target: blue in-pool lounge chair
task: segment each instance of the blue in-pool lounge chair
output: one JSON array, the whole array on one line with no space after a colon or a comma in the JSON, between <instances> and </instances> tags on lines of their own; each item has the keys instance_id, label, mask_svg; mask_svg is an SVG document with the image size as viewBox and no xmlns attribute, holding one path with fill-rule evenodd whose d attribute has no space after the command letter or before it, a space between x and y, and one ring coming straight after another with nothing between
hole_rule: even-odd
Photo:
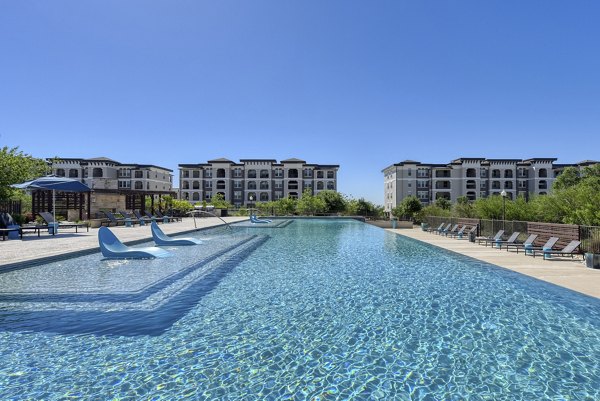
<instances>
[{"instance_id":1,"label":"blue in-pool lounge chair","mask_svg":"<svg viewBox=\"0 0 600 401\"><path fill-rule=\"evenodd\" d=\"M251 223L263 223L261 224L267 223L271 223L272 221L273 220L265 219L258 219L255 215L251 215L250 218Z\"/></svg>"},{"instance_id":2,"label":"blue in-pool lounge chair","mask_svg":"<svg viewBox=\"0 0 600 401\"><path fill-rule=\"evenodd\" d=\"M0 215L0 235L4 241L8 235L9 238L14 237L20 236L22 240L22 231L20 226L16 224L11 215L7 213L3 212Z\"/></svg>"},{"instance_id":3,"label":"blue in-pool lounge chair","mask_svg":"<svg viewBox=\"0 0 600 401\"><path fill-rule=\"evenodd\" d=\"M115 259L137 259L160 258L170 256L170 252L157 247L149 247L131 248L121 243L108 227L100 227L98 234L99 243L102 255L106 258Z\"/></svg>"},{"instance_id":4,"label":"blue in-pool lounge chair","mask_svg":"<svg viewBox=\"0 0 600 401\"><path fill-rule=\"evenodd\" d=\"M151 225L152 236L156 245L160 246L183 245L181 246L194 245L198 245L202 244L202 241L198 239L186 237L187 238L171 238L166 235L158 226L157 222L152 222Z\"/></svg>"}]
</instances>

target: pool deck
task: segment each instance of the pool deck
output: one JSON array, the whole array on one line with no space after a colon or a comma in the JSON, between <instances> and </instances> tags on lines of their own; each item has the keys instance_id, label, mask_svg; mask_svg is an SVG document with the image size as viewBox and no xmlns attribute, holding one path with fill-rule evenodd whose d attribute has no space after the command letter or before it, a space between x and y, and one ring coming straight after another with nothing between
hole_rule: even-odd
<instances>
[{"instance_id":1,"label":"pool deck","mask_svg":"<svg viewBox=\"0 0 600 401\"><path fill-rule=\"evenodd\" d=\"M90 228L89 233L83 228L76 234L74 229L61 229L55 237L43 231L40 237L31 233L23 235L23 240L12 240L0 241L0 272L3 265L11 264L58 256L67 253L99 249L97 236L99 228ZM152 240L150 225L140 226L133 227L115 226L109 227L121 241L125 243L144 240ZM175 222L164 224L160 224L160 228L168 235L191 231L195 230L194 218L183 218L183 222ZM197 229L203 229L223 225L223 221L215 217L207 217L205 218L196 218ZM226 217L222 219L230 223L248 220L248 217Z\"/></svg>"},{"instance_id":2,"label":"pool deck","mask_svg":"<svg viewBox=\"0 0 600 401\"><path fill-rule=\"evenodd\" d=\"M500 250L487 246L475 244L465 240L459 240L425 232L418 228L411 229L388 229L388 231L411 238L489 263L532 277L600 299L600 270L586 268L581 256L576 259L554 257L552 260L544 260L541 256L534 258L530 256L526 256L521 252L508 252L504 249Z\"/></svg>"}]
</instances>

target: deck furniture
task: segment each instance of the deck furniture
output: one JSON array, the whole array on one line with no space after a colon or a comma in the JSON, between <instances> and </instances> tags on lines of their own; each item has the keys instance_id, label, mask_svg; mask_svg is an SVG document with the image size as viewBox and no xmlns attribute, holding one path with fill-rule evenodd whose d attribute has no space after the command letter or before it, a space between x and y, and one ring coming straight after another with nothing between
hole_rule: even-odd
<instances>
[{"instance_id":1,"label":"deck furniture","mask_svg":"<svg viewBox=\"0 0 600 401\"><path fill-rule=\"evenodd\" d=\"M444 232L449 230L452 224L450 223L449 222L446 226L441 229L438 229L435 233L439 235L440 235Z\"/></svg>"},{"instance_id":2,"label":"deck furniture","mask_svg":"<svg viewBox=\"0 0 600 401\"><path fill-rule=\"evenodd\" d=\"M102 225L107 224L108 227L110 224L114 224L117 226L120 224L125 225L125 223L126 223L124 218L119 218L115 217L113 213L108 211L103 211L103 212L106 216L108 218L108 222L104 221L100 224Z\"/></svg>"},{"instance_id":3,"label":"deck furniture","mask_svg":"<svg viewBox=\"0 0 600 401\"><path fill-rule=\"evenodd\" d=\"M160 258L169 256L172 253L157 247L145 247L135 248L129 247L120 242L108 227L100 227L98 233L99 244L103 257L111 259L137 259Z\"/></svg>"},{"instance_id":4,"label":"deck furniture","mask_svg":"<svg viewBox=\"0 0 600 401\"><path fill-rule=\"evenodd\" d=\"M163 215L160 210L157 209L155 213L156 213L156 216L163 219L166 218L170 221L182 221L182 218L180 217L176 217L167 215Z\"/></svg>"},{"instance_id":5,"label":"deck furniture","mask_svg":"<svg viewBox=\"0 0 600 401\"><path fill-rule=\"evenodd\" d=\"M536 246L526 248L526 250L525 254L528 255L534 256L536 251L544 250L544 249L548 250L548 251L553 249L554 245L559 241L559 237L550 237L546 243L542 246L534 247Z\"/></svg>"},{"instance_id":6,"label":"deck furniture","mask_svg":"<svg viewBox=\"0 0 600 401\"><path fill-rule=\"evenodd\" d=\"M526 240L522 243L517 243L517 242L510 244L506 244L506 250L508 251L512 248L516 249L517 253L519 252L519 249L523 249L527 251L529 247L530 248L533 248L533 244L537 238L539 234L530 234Z\"/></svg>"},{"instance_id":7,"label":"deck furniture","mask_svg":"<svg viewBox=\"0 0 600 401\"><path fill-rule=\"evenodd\" d=\"M457 232L458 226L460 225L456 224L450 228L452 229L446 230L440 233L440 235L444 235L447 236L451 233L453 233Z\"/></svg>"},{"instance_id":8,"label":"deck furniture","mask_svg":"<svg viewBox=\"0 0 600 401\"><path fill-rule=\"evenodd\" d=\"M5 241L7 236L10 240L14 236L19 236L22 240L22 234L21 227L17 224L9 213L3 212L0 215L0 235L3 241Z\"/></svg>"},{"instance_id":9,"label":"deck furniture","mask_svg":"<svg viewBox=\"0 0 600 401\"><path fill-rule=\"evenodd\" d=\"M545 260L551 258L553 255L558 256L568 256L572 258L574 255L579 254L578 249L581 243L581 242L577 240L573 240L562 249L560 250L553 250L549 248L544 248L541 250L537 249L533 251L534 258L538 254L543 254L543 259Z\"/></svg>"},{"instance_id":10,"label":"deck furniture","mask_svg":"<svg viewBox=\"0 0 600 401\"><path fill-rule=\"evenodd\" d=\"M496 240L493 245L496 245L501 250L503 245L507 245L515 243L517 239L521 233L517 231L518 232L513 232L510 237L506 240L505 241L501 240Z\"/></svg>"},{"instance_id":11,"label":"deck furniture","mask_svg":"<svg viewBox=\"0 0 600 401\"><path fill-rule=\"evenodd\" d=\"M148 224L156 220L141 215L141 213L137 210L133 210L133 213L140 223L140 225L143 225Z\"/></svg>"},{"instance_id":12,"label":"deck furniture","mask_svg":"<svg viewBox=\"0 0 600 401\"><path fill-rule=\"evenodd\" d=\"M134 225L137 224L141 225L142 224L138 218L130 214L123 210L119 210L119 212L123 217L125 220L126 227L129 220L129 223Z\"/></svg>"},{"instance_id":13,"label":"deck furniture","mask_svg":"<svg viewBox=\"0 0 600 401\"><path fill-rule=\"evenodd\" d=\"M429 233L439 232L443 228L445 223L443 222L436 228L429 227L427 230Z\"/></svg>"},{"instance_id":14,"label":"deck furniture","mask_svg":"<svg viewBox=\"0 0 600 401\"><path fill-rule=\"evenodd\" d=\"M162 246L181 245L185 246L192 245L198 245L202 244L202 241L198 239L189 237L183 238L171 238L166 235L158 226L157 222L151 222L151 230L153 239L157 246Z\"/></svg>"},{"instance_id":15,"label":"deck furniture","mask_svg":"<svg viewBox=\"0 0 600 401\"><path fill-rule=\"evenodd\" d=\"M40 212L38 213L47 224L49 226L53 224L58 223L58 228L75 228L76 233L78 232L78 228L85 227L89 233L89 224L85 223L63 222L55 221L54 217L51 213L47 212Z\"/></svg>"},{"instance_id":16,"label":"deck furniture","mask_svg":"<svg viewBox=\"0 0 600 401\"><path fill-rule=\"evenodd\" d=\"M484 236L476 237L475 239L480 245L483 241L487 247L488 242L489 243L493 243L497 240L501 240L501 239L504 234L504 230L500 230L492 237L488 237Z\"/></svg>"}]
</instances>

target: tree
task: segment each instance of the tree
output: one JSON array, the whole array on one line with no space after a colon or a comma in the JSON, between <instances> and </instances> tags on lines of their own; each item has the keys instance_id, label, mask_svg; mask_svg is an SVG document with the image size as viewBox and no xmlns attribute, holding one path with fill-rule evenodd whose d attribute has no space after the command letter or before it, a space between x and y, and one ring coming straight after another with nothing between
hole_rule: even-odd
<instances>
[{"instance_id":1,"label":"tree","mask_svg":"<svg viewBox=\"0 0 600 401\"><path fill-rule=\"evenodd\" d=\"M18 190L12 188L11 185L34 179L48 174L48 166L45 161L19 151L18 147L12 148L5 147L0 149L0 200L10 199Z\"/></svg>"},{"instance_id":2,"label":"tree","mask_svg":"<svg viewBox=\"0 0 600 401\"><path fill-rule=\"evenodd\" d=\"M453 215L457 217L469 218L473 218L476 216L474 208L472 202L465 196L461 196L457 198L457 202L453 205L452 210Z\"/></svg>"},{"instance_id":3,"label":"tree","mask_svg":"<svg viewBox=\"0 0 600 401\"><path fill-rule=\"evenodd\" d=\"M293 214L296 210L296 205L297 201L293 198L288 197L282 198L274 202L275 208L275 212L279 215L289 215Z\"/></svg>"},{"instance_id":4,"label":"tree","mask_svg":"<svg viewBox=\"0 0 600 401\"><path fill-rule=\"evenodd\" d=\"M308 189L303 192L302 197L298 200L296 209L298 213L306 215L313 215L317 213L322 213L326 210L327 206L326 202L321 197L313 196L310 189Z\"/></svg>"},{"instance_id":5,"label":"tree","mask_svg":"<svg viewBox=\"0 0 600 401\"><path fill-rule=\"evenodd\" d=\"M452 206L452 203L447 199L443 197L439 197L441 198L436 199L434 203L437 207L442 208L440 209L450 210Z\"/></svg>"},{"instance_id":6,"label":"tree","mask_svg":"<svg viewBox=\"0 0 600 401\"><path fill-rule=\"evenodd\" d=\"M335 191L329 190L318 192L317 197L325 202L326 207L324 212L331 213L340 213L345 211L347 206L347 202L343 195Z\"/></svg>"},{"instance_id":7,"label":"tree","mask_svg":"<svg viewBox=\"0 0 600 401\"><path fill-rule=\"evenodd\" d=\"M574 167L566 167L562 172L556 179L553 184L553 190L558 191L568 188L572 187L578 184L581 180L578 169Z\"/></svg>"},{"instance_id":8,"label":"tree","mask_svg":"<svg viewBox=\"0 0 600 401\"><path fill-rule=\"evenodd\" d=\"M231 204L225 200L224 196L220 193L216 193L211 199L211 203L215 208L220 209L227 209L231 207Z\"/></svg>"},{"instance_id":9,"label":"tree","mask_svg":"<svg viewBox=\"0 0 600 401\"><path fill-rule=\"evenodd\" d=\"M172 209L181 213L185 213L190 211L194 209L194 205L193 207L188 201L176 199L172 199L171 204Z\"/></svg>"},{"instance_id":10,"label":"tree","mask_svg":"<svg viewBox=\"0 0 600 401\"><path fill-rule=\"evenodd\" d=\"M402 200L398 206L392 209L392 215L400 219L403 218L408 218L414 221L416 217L423 207L419 199L415 196L408 196Z\"/></svg>"}]
</instances>

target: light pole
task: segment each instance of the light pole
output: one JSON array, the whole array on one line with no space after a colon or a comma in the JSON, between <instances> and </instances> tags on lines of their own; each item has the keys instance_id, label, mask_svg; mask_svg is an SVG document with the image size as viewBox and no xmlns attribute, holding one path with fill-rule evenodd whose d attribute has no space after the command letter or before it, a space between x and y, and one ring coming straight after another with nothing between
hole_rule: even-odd
<instances>
[{"instance_id":1,"label":"light pole","mask_svg":"<svg viewBox=\"0 0 600 401\"><path fill-rule=\"evenodd\" d=\"M250 208L249 207L250 211L249 209L250 212L250 215L252 215L253 198L253 196L251 195L249 196L250 206L249 204Z\"/></svg>"},{"instance_id":2,"label":"light pole","mask_svg":"<svg viewBox=\"0 0 600 401\"><path fill-rule=\"evenodd\" d=\"M502 215L503 225L503 231L505 228L505 204L507 193L505 190L502 190L501 194L503 201L503 211Z\"/></svg>"}]
</instances>

